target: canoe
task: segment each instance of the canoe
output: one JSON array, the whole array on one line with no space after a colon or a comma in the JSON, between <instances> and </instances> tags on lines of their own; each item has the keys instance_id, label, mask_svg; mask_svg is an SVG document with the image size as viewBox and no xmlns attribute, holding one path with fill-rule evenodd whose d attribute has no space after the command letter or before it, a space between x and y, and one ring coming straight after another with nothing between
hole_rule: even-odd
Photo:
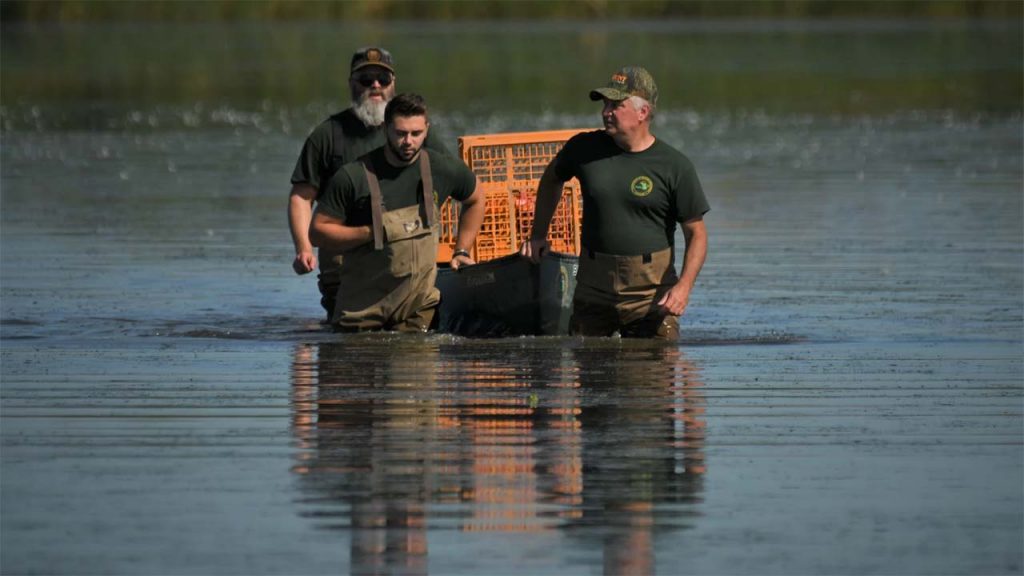
<instances>
[{"instance_id":1,"label":"canoe","mask_svg":"<svg viewBox=\"0 0 1024 576\"><path fill-rule=\"evenodd\" d=\"M548 252L537 265L516 254L501 257L456 270L446 267L439 268L436 284L441 293L437 331L471 337L495 337L533 335L568 335L578 260L576 255Z\"/></svg>"}]
</instances>

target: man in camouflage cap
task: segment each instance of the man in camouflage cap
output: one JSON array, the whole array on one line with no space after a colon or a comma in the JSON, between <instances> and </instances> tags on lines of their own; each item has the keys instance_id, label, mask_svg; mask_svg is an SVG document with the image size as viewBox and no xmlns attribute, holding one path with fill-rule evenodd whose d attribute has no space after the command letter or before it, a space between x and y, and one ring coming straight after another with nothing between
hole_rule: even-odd
<instances>
[{"instance_id":1,"label":"man in camouflage cap","mask_svg":"<svg viewBox=\"0 0 1024 576\"><path fill-rule=\"evenodd\" d=\"M647 101L653 109L657 106L658 91L655 81L648 71L641 67L627 66L613 74L606 86L594 89L590 93L590 99L595 102L606 98L613 101L621 101L633 96L637 96Z\"/></svg>"},{"instance_id":2,"label":"man in camouflage cap","mask_svg":"<svg viewBox=\"0 0 1024 576\"><path fill-rule=\"evenodd\" d=\"M546 168L537 190L534 225L529 239L522 245L521 254L537 262L548 248L548 228L562 194L564 183L574 177L579 180L583 199L581 254L573 303L572 332L585 336L647 337L673 339L678 337L678 317L683 314L707 253L707 232L702 216L710 209L693 165L685 155L653 135L649 129L657 104L658 88L651 74L640 66L627 66L614 72L605 86L590 91L591 100L603 102L603 130L580 133L570 139ZM675 229L680 224L685 242L681 273L675 274Z\"/></svg>"},{"instance_id":3,"label":"man in camouflage cap","mask_svg":"<svg viewBox=\"0 0 1024 576\"><path fill-rule=\"evenodd\" d=\"M308 237L314 203L335 172L344 165L385 144L384 117L385 106L395 95L395 72L393 58L389 51L379 47L364 47L355 51L350 60L348 81L352 105L328 118L316 127L306 139L291 177L291 189L288 208L289 227L295 250L292 268L299 275L306 274L320 267L318 286L321 293L321 303L326 311L328 320L332 318L338 291L338 271L340 255L321 248L318 258ZM425 146L445 154L449 154L439 140L428 136Z\"/></svg>"}]
</instances>

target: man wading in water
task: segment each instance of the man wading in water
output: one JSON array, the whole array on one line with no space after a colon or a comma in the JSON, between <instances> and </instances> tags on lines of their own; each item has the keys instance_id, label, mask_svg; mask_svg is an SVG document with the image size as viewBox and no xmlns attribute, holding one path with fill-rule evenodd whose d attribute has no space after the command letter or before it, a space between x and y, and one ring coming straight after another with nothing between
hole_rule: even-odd
<instances>
[{"instance_id":1,"label":"man wading in water","mask_svg":"<svg viewBox=\"0 0 1024 576\"><path fill-rule=\"evenodd\" d=\"M315 128L305 142L291 177L292 186L288 209L289 226L295 250L295 256L292 265L297 274L306 274L320 267L318 286L321 293L321 303L327 313L327 320L332 319L338 288L337 274L340 256L329 250L321 250L318 259L308 236L314 203L329 180L342 165L354 161L368 152L384 144L385 138L383 126L385 106L395 95L395 75L392 56L388 51L377 47L360 48L353 54L350 65L349 85L352 103L350 107L330 117ZM425 145L433 150L449 154L437 139L428 138Z\"/></svg>"},{"instance_id":2,"label":"man wading in water","mask_svg":"<svg viewBox=\"0 0 1024 576\"><path fill-rule=\"evenodd\" d=\"M389 101L385 113L386 145L372 151L358 161L344 165L331 179L320 198L310 229L310 237L314 245L342 255L338 277L339 293L345 297L337 301L331 322L345 331L384 330L425 332L430 326L439 300L439 292L435 286L438 243L437 209L449 197L463 203L451 266L456 269L474 263L468 254L483 220L485 205L482 193L476 193L476 177L461 161L442 154L430 154L422 147L430 129L427 109L422 97L414 94L402 94Z\"/></svg>"},{"instance_id":3,"label":"man wading in water","mask_svg":"<svg viewBox=\"0 0 1024 576\"><path fill-rule=\"evenodd\" d=\"M571 332L586 336L609 336L617 332L624 337L650 337L675 340L678 336L678 317L685 311L691 290L707 256L707 233L702 216L710 209L692 163L681 153L654 136L649 129L659 95L653 77L642 67L628 66L614 73L606 86L590 91L590 100L603 101L602 117L605 129L576 135L570 139L546 168L538 187L533 228L529 239L521 246L521 254L536 262L548 248L547 233L566 181L575 176L580 182L583 201L581 253L573 304ZM677 222L682 226L685 244L682 272L677 278L674 265L674 235Z\"/></svg>"}]
</instances>

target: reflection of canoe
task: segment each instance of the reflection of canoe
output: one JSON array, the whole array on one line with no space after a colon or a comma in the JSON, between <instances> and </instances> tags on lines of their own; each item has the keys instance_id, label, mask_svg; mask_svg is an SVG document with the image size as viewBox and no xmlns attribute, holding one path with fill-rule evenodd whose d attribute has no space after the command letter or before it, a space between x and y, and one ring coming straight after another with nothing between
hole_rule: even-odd
<instances>
[{"instance_id":1,"label":"reflection of canoe","mask_svg":"<svg viewBox=\"0 0 1024 576\"><path fill-rule=\"evenodd\" d=\"M516 254L487 261L457 271L442 267L438 272L437 285L441 292L441 302L439 308L438 331L466 336L489 337L519 335L567 335L578 260L576 256L548 252L537 266Z\"/></svg>"}]
</instances>

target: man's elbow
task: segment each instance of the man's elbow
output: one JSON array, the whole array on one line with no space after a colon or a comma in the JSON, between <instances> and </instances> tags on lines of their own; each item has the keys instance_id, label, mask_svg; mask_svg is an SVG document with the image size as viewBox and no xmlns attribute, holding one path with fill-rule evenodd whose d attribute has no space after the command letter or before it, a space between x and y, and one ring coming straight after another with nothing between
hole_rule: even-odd
<instances>
[{"instance_id":1,"label":"man's elbow","mask_svg":"<svg viewBox=\"0 0 1024 576\"><path fill-rule=\"evenodd\" d=\"M465 200L461 202L463 209L474 211L483 211L485 208L485 200L481 198L484 195L478 192L475 192Z\"/></svg>"},{"instance_id":2,"label":"man's elbow","mask_svg":"<svg viewBox=\"0 0 1024 576\"><path fill-rule=\"evenodd\" d=\"M322 247L325 237L322 230L318 225L315 219L311 224L308 233L310 243L315 247Z\"/></svg>"}]
</instances>

